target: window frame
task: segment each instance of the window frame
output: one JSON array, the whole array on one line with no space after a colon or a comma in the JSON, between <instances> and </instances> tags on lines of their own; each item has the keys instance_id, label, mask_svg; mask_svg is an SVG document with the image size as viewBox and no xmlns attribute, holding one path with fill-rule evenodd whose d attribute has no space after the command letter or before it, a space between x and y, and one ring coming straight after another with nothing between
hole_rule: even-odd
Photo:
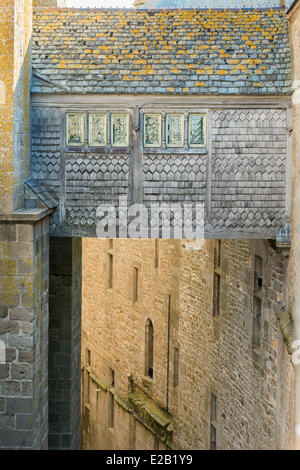
<instances>
[{"instance_id":1,"label":"window frame","mask_svg":"<svg viewBox=\"0 0 300 470\"><path fill-rule=\"evenodd\" d=\"M108 128L107 124L108 120L107 117L107 113L103 112L88 112L88 143L89 147L96 147L103 148L107 147L107 143L108 139L107 136ZM103 144L98 144L94 142L91 141L92 125L91 117L93 117L94 116L100 116L104 117L105 125L104 123L105 129L105 134L104 132L105 138L105 143Z\"/></svg>"},{"instance_id":2,"label":"window frame","mask_svg":"<svg viewBox=\"0 0 300 470\"><path fill-rule=\"evenodd\" d=\"M207 114L205 113L196 113L193 112L188 114L188 147L191 148L206 148L207 146ZM194 116L198 116L203 118L203 134L204 140L203 144L191 144L191 118Z\"/></svg>"},{"instance_id":3,"label":"window frame","mask_svg":"<svg viewBox=\"0 0 300 470\"><path fill-rule=\"evenodd\" d=\"M149 317L146 321L145 328L145 376L152 380L153 380L154 374L154 326L152 321ZM152 369L152 378L149 373L150 369Z\"/></svg>"},{"instance_id":4,"label":"window frame","mask_svg":"<svg viewBox=\"0 0 300 470\"><path fill-rule=\"evenodd\" d=\"M151 148L161 148L162 146L162 136L163 122L162 115L161 113L149 112L144 112L143 115L143 134L142 138L143 142L143 147L148 149ZM146 133L146 116L157 116L159 119L159 143L157 144L147 144L145 143Z\"/></svg>"},{"instance_id":5,"label":"window frame","mask_svg":"<svg viewBox=\"0 0 300 470\"><path fill-rule=\"evenodd\" d=\"M129 146L130 140L130 129L129 112L111 112L110 127L111 146L114 148L126 148ZM126 143L122 144L114 142L113 130L114 126L114 119L118 116L126 116L126 134L127 132L126 139Z\"/></svg>"},{"instance_id":6,"label":"window frame","mask_svg":"<svg viewBox=\"0 0 300 470\"><path fill-rule=\"evenodd\" d=\"M184 113L182 112L178 112L170 113L172 112L167 112L165 116L165 127L166 143L166 147L169 148L180 148L180 149L184 148L185 125ZM180 145L174 144L169 144L168 142L169 132L168 117L172 117L173 116L179 116L180 118L180 127L181 125L180 134L181 140Z\"/></svg>"},{"instance_id":7,"label":"window frame","mask_svg":"<svg viewBox=\"0 0 300 470\"><path fill-rule=\"evenodd\" d=\"M82 111L66 111L65 120L65 145L72 148L77 147L83 147L85 146L86 134L86 112ZM68 133L69 123L71 115L77 115L79 119L80 118L79 122L80 130L82 134L82 139L80 143L73 143L68 140Z\"/></svg>"}]
</instances>

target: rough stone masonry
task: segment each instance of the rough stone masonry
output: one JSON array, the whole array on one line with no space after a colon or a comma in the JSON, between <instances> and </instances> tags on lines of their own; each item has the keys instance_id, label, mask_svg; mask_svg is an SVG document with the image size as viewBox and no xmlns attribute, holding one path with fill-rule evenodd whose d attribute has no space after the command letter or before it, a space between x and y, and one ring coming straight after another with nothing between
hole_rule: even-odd
<instances>
[{"instance_id":1,"label":"rough stone masonry","mask_svg":"<svg viewBox=\"0 0 300 470\"><path fill-rule=\"evenodd\" d=\"M287 278L288 274L288 260L272 242L259 240L242 240L204 241L201 249L191 249L192 243L180 240L119 240L109 241L88 238L83 241L82 382L83 449L211 449L211 425L216 431L216 449L291 449L294 441L294 370L280 325L283 303L288 308ZM252 343L255 326L253 287L256 256L262 258L262 306L258 345ZM154 337L152 378L145 372L145 359L147 348L147 322L150 318L153 324ZM219 309L216 313L214 278L220 276ZM211 394L217 398L216 417L211 416ZM134 269L138 269L138 292L136 301L134 294ZM109 256L113 256L113 282L109 283ZM114 382L111 386L111 371L114 371Z\"/></svg>"},{"instance_id":2,"label":"rough stone masonry","mask_svg":"<svg viewBox=\"0 0 300 470\"><path fill-rule=\"evenodd\" d=\"M29 176L30 158L30 56L32 21L32 6L29 0L2 2L0 8L0 38L3 52L0 56L0 144L1 148L0 185L0 340L5 346L6 361L0 365L0 448L11 449L21 448L46 449L48 444L48 270L49 209L24 210L24 180Z\"/></svg>"}]
</instances>

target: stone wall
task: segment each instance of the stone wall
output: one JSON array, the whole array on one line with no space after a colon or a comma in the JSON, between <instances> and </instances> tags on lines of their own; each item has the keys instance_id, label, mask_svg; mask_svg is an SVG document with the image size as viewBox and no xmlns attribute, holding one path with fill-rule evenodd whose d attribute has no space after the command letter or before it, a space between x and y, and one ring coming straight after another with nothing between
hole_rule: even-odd
<instances>
[{"instance_id":1,"label":"stone wall","mask_svg":"<svg viewBox=\"0 0 300 470\"><path fill-rule=\"evenodd\" d=\"M137 428L143 426L138 421L135 434L130 423L130 417L119 403L115 404L116 413L114 430L110 430L108 424L108 396L101 386L102 382L109 390L109 377L110 369L115 371L114 389L116 396L126 400L128 395L128 375L132 376L135 384L145 393L149 393L162 408L166 408L167 368L166 358L168 344L166 334L168 318L166 313L168 309L168 294L172 294L173 312L175 312L178 294L177 289L179 272L175 268L178 264L178 244L173 242L160 244L161 256L159 262L159 269L155 267L155 244L151 241L121 240L115 241L112 250L114 258L113 289L108 288L108 276L107 278L109 241L102 241L95 239L83 239L83 298L82 319L83 323L82 336L83 365L87 365L87 349L91 350L91 371L100 379L90 380L90 399L85 398L85 405L91 403L90 418L84 425L84 429L98 427L99 432L84 435L86 447L116 449L134 448L134 433L138 439L143 439ZM144 347L146 322L149 317L153 322L155 334L154 350L156 358L154 373L155 382L145 375ZM138 302L133 303L133 267L139 268ZM150 449L154 447L154 436L143 428L144 445ZM85 395L87 395L87 381L88 373L85 368L84 373ZM154 300L150 293L157 292ZM174 266L174 270L170 270L170 265Z\"/></svg>"},{"instance_id":2,"label":"stone wall","mask_svg":"<svg viewBox=\"0 0 300 470\"><path fill-rule=\"evenodd\" d=\"M13 75L14 63L14 7L11 1L6 3L0 7L0 32L1 43L8 56L1 55L0 80L0 94L1 124L0 143L2 151L1 154L0 193L1 205L1 212L10 212L13 206L12 201L13 156L13 121L14 117L13 102L13 89L14 79ZM4 157L5 159L5 167L4 164Z\"/></svg>"},{"instance_id":3,"label":"stone wall","mask_svg":"<svg viewBox=\"0 0 300 470\"><path fill-rule=\"evenodd\" d=\"M80 339L81 325L81 239L59 238L50 238L50 295L49 308L50 312L49 333L50 338L49 349L49 449L80 449L80 359L81 343Z\"/></svg>"},{"instance_id":4,"label":"stone wall","mask_svg":"<svg viewBox=\"0 0 300 470\"><path fill-rule=\"evenodd\" d=\"M33 6L34 8L49 7L66 7L66 0L33 0Z\"/></svg>"},{"instance_id":5,"label":"stone wall","mask_svg":"<svg viewBox=\"0 0 300 470\"><path fill-rule=\"evenodd\" d=\"M293 444L293 425L294 387L293 368L285 347L276 314L276 307L286 295L286 261L269 246L268 242L258 241L251 242L238 240L222 242L222 253L220 266L221 288L220 314L218 319L213 320L211 311L213 276L211 256L212 252L207 251L200 258L197 252L183 251L180 298L180 311L179 330L182 379L178 393L180 397L177 407L179 423L175 435L181 444L195 448L207 448L209 444L208 420L211 391L217 396L217 448L228 449L271 449L290 448ZM261 333L261 346L258 351L252 347L253 317L252 309L253 267L255 253L263 258L263 295ZM195 418L195 407L188 405L198 401L199 405Z\"/></svg>"},{"instance_id":6,"label":"stone wall","mask_svg":"<svg viewBox=\"0 0 300 470\"><path fill-rule=\"evenodd\" d=\"M48 238L49 222L47 217L42 220L31 220L0 224L0 340L5 343L6 357L0 367L1 385L0 383L0 448L13 449L19 448L46 449L48 445L48 278Z\"/></svg>"},{"instance_id":7,"label":"stone wall","mask_svg":"<svg viewBox=\"0 0 300 470\"><path fill-rule=\"evenodd\" d=\"M0 338L6 356L1 358L0 373L0 448L13 449L46 449L48 444L48 251L49 211L44 209L24 210L24 180L29 176L30 140L31 131L30 120L30 99L32 4L31 0L1 1L0 12L0 146L1 150L0 163Z\"/></svg>"},{"instance_id":8,"label":"stone wall","mask_svg":"<svg viewBox=\"0 0 300 470\"><path fill-rule=\"evenodd\" d=\"M190 250L187 242L159 240L159 257L155 240L115 240L112 248L108 241L86 238L83 242L83 291L82 372L83 394L82 412L84 448L120 449L163 448L208 449L210 445L210 410L211 392L217 397L217 449L284 449L293 447L294 415L294 373L279 325L279 316L287 294L287 261L273 245L266 241L223 241L221 247L221 262L218 271L221 280L220 315L213 314L214 241L205 241L202 250ZM253 287L255 254L263 259L262 313L260 335L260 347L253 347ZM153 379L145 375L145 327L148 317L154 324L154 368ZM138 302L133 302L133 268L139 269L139 285ZM108 287L109 258L113 254L113 288ZM171 431L163 433L153 416L153 409ZM179 350L178 386L175 377L175 348ZM110 421L112 395L114 399L114 426ZM114 370L114 385L110 384L111 370Z\"/></svg>"},{"instance_id":9,"label":"stone wall","mask_svg":"<svg viewBox=\"0 0 300 470\"><path fill-rule=\"evenodd\" d=\"M32 19L32 5L31 0L17 0L9 2L5 1L0 7L0 39L2 52L0 56L0 129L1 162L0 181L0 211L4 214L23 207L24 195L24 180L29 174L30 142L30 68Z\"/></svg>"},{"instance_id":10,"label":"stone wall","mask_svg":"<svg viewBox=\"0 0 300 470\"><path fill-rule=\"evenodd\" d=\"M291 306L296 327L296 337L299 341L300 335L300 284L299 280L300 258L300 222L299 184L300 170L299 158L300 152L300 59L300 3L299 0L295 3L288 16L290 23L291 39L293 54L293 86L294 90L293 101L293 122L291 126L293 138L292 183L292 194L291 198L292 202L291 213L292 240L291 253L290 286L289 287L291 302ZM297 420L298 426L300 421L300 373L298 370L299 375L297 389ZM300 437L298 434L298 441L297 448L300 448Z\"/></svg>"}]
</instances>

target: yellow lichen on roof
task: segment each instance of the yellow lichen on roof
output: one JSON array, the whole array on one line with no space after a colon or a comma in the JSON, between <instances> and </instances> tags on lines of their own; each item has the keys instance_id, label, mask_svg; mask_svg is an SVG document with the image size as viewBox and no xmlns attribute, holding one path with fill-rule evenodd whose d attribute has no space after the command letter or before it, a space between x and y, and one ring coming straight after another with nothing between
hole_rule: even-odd
<instances>
[{"instance_id":1,"label":"yellow lichen on roof","mask_svg":"<svg viewBox=\"0 0 300 470\"><path fill-rule=\"evenodd\" d=\"M157 11L129 10L86 10L48 9L43 11L43 15L36 14L34 20L33 53L33 65L42 75L44 70L49 78L55 80L55 75L61 76L61 69L77 70L77 76L72 72L68 78L61 78L72 83L78 82L87 92L91 90L116 87L125 92L124 83L134 79L134 87L147 89L162 88L176 92L194 92L202 82L207 90L240 87L257 93L258 83L263 87L266 80L273 91L289 87L290 73L288 34L287 23L282 10L277 9L256 11L244 10L235 11L201 10L165 10ZM101 85L101 79L94 76L95 85L84 84L80 71L84 69L98 70L98 77L105 75L113 76L112 82ZM209 76L225 77L217 85ZM161 75L163 79L155 86L155 78ZM274 74L274 69L281 76L277 80ZM269 70L273 78L266 76Z\"/></svg>"}]
</instances>

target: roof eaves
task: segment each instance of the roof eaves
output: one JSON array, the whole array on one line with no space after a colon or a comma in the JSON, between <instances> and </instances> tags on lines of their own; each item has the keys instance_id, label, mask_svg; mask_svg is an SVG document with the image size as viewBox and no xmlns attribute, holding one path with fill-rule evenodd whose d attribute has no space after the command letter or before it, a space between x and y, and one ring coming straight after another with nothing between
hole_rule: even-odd
<instances>
[{"instance_id":1,"label":"roof eaves","mask_svg":"<svg viewBox=\"0 0 300 470\"><path fill-rule=\"evenodd\" d=\"M42 81L43 82L47 83L49 85L54 88L58 88L66 92L68 91L67 88L61 85L51 81L47 79L40 74L32 67L32 77Z\"/></svg>"}]
</instances>

